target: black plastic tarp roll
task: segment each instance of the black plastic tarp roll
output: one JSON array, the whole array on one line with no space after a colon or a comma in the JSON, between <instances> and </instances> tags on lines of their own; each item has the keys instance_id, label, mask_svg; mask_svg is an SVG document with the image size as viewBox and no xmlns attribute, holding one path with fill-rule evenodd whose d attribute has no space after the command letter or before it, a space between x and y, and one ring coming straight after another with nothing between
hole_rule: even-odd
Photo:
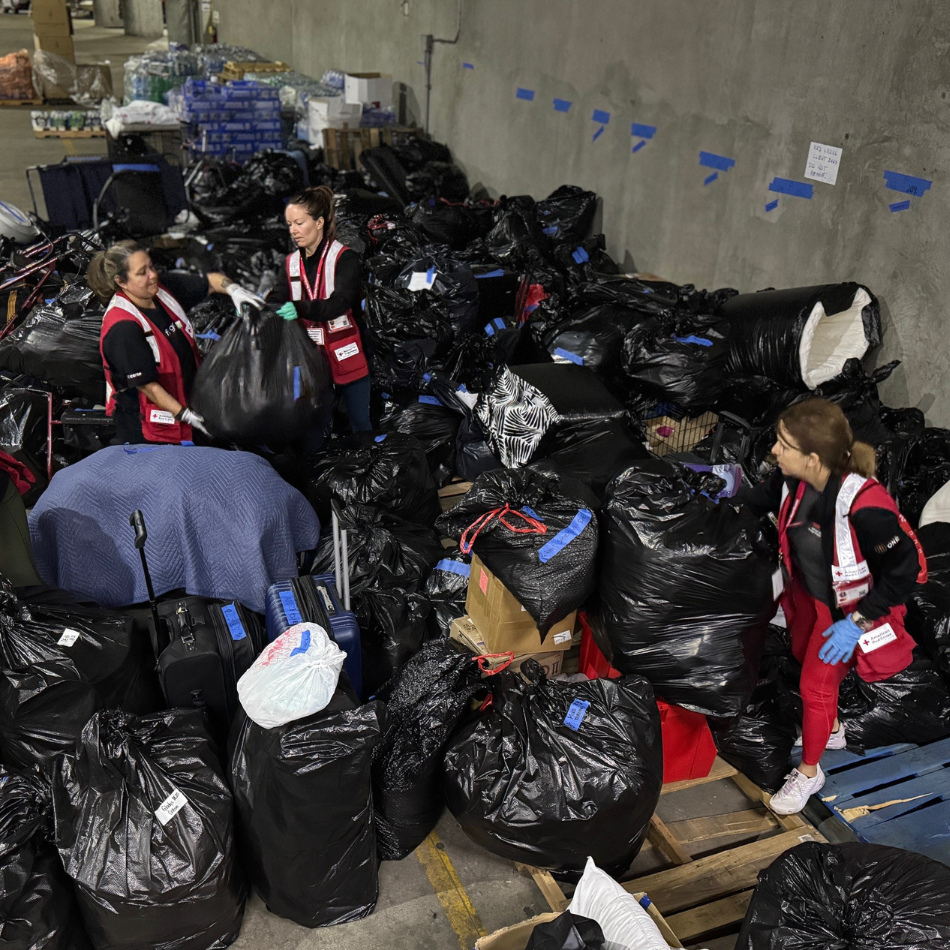
<instances>
[{"instance_id":1,"label":"black plastic tarp roll","mask_svg":"<svg viewBox=\"0 0 950 950\"><path fill-rule=\"evenodd\" d=\"M379 855L382 860L400 860L410 854L425 838L437 823L444 806L441 782L442 758L445 747L474 696L482 687L474 658L447 639L426 644L379 692L378 698L386 703L387 725L373 759L373 795Z\"/></svg>"},{"instance_id":2,"label":"black plastic tarp roll","mask_svg":"<svg viewBox=\"0 0 950 950\"><path fill-rule=\"evenodd\" d=\"M737 950L769 950L855 948L862 950L934 950L950 946L950 909L946 897L950 890L950 867L919 854L896 848L861 843L829 844L806 842L785 853L761 872L738 939Z\"/></svg>"},{"instance_id":3,"label":"black plastic tarp roll","mask_svg":"<svg viewBox=\"0 0 950 950\"><path fill-rule=\"evenodd\" d=\"M588 855L603 869L617 876L625 871L638 853L659 798L663 768L659 714L650 683L638 676L565 684L548 680L535 660L527 660L521 669L533 683L504 671L486 680L494 701L472 724L462 727L447 749L444 765L446 803L470 838L500 857L556 871L582 872Z\"/></svg>"},{"instance_id":4,"label":"black plastic tarp roll","mask_svg":"<svg viewBox=\"0 0 950 950\"><path fill-rule=\"evenodd\" d=\"M743 713L755 686L768 623L775 611L772 577L778 563L759 522L749 511L704 497L687 470L655 458L630 468L611 483L601 514L602 535L598 606L591 619L608 638L613 650L612 663L618 670L646 675L662 700L714 717L733 717Z\"/></svg>"},{"instance_id":5,"label":"black plastic tarp roll","mask_svg":"<svg viewBox=\"0 0 950 950\"><path fill-rule=\"evenodd\" d=\"M323 711L277 728L264 729L241 713L233 728L234 746L229 769L244 860L253 885L271 912L310 928L345 923L365 917L374 910L378 894L377 862L370 766L385 723L385 709L379 702L358 706L339 689Z\"/></svg>"},{"instance_id":6,"label":"black plastic tarp roll","mask_svg":"<svg viewBox=\"0 0 950 950\"><path fill-rule=\"evenodd\" d=\"M463 554L474 552L535 620L543 637L553 625L583 604L596 588L595 566L599 539L598 520L588 505L569 486L570 481L527 470L502 469L481 474L460 503L442 514L437 525L442 532L459 541Z\"/></svg>"},{"instance_id":7,"label":"black plastic tarp roll","mask_svg":"<svg viewBox=\"0 0 950 950\"><path fill-rule=\"evenodd\" d=\"M722 305L719 314L728 325L731 344L726 371L733 374L764 376L783 386L812 389L837 375L848 358L862 358L869 348L881 343L881 316L877 300L867 287L853 282L736 295Z\"/></svg>"},{"instance_id":8,"label":"black plastic tarp roll","mask_svg":"<svg viewBox=\"0 0 950 950\"><path fill-rule=\"evenodd\" d=\"M919 529L916 534L926 556L928 571L928 580L926 584L916 586L907 604L906 628L921 649L940 670L946 681L950 684L950 524L943 522L934 522Z\"/></svg>"},{"instance_id":9,"label":"black plastic tarp roll","mask_svg":"<svg viewBox=\"0 0 950 950\"><path fill-rule=\"evenodd\" d=\"M329 366L325 357L309 339L299 321L286 321L272 311L246 308L245 314L230 327L199 368L191 398L191 408L203 417L209 431L214 437L244 445L286 446L303 437L325 414L332 398Z\"/></svg>"},{"instance_id":10,"label":"black plastic tarp roll","mask_svg":"<svg viewBox=\"0 0 950 950\"><path fill-rule=\"evenodd\" d=\"M52 842L52 811L48 787L35 773L10 771L0 767L0 945L6 950L90 950L91 945L84 931L70 883L63 871Z\"/></svg>"},{"instance_id":11,"label":"black plastic tarp roll","mask_svg":"<svg viewBox=\"0 0 950 950\"><path fill-rule=\"evenodd\" d=\"M73 754L58 758L53 775L53 799L57 846L64 868L73 882L86 929L97 950L203 950L226 946L237 938L243 917L246 888L236 854L232 795L201 711L178 709L139 718L116 711L102 711L89 721Z\"/></svg>"}]
</instances>

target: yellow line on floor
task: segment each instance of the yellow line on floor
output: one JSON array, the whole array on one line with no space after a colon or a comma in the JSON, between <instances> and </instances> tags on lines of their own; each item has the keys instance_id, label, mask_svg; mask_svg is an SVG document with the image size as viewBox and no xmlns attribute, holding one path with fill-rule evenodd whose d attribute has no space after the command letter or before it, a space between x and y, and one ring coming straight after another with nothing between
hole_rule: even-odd
<instances>
[{"instance_id":1,"label":"yellow line on floor","mask_svg":"<svg viewBox=\"0 0 950 950\"><path fill-rule=\"evenodd\" d=\"M75 147L73 143L70 139L66 138L62 140L67 155L76 155Z\"/></svg>"},{"instance_id":2,"label":"yellow line on floor","mask_svg":"<svg viewBox=\"0 0 950 950\"><path fill-rule=\"evenodd\" d=\"M461 950L472 950L476 940L487 933L448 855L435 832L432 832L416 850L416 854L458 939Z\"/></svg>"}]
</instances>

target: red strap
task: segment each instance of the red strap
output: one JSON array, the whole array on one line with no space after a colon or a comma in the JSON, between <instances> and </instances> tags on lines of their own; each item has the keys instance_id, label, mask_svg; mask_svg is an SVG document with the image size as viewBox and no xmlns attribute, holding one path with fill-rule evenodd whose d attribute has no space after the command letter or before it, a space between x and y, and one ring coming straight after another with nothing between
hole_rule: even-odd
<instances>
[{"instance_id":1,"label":"red strap","mask_svg":"<svg viewBox=\"0 0 950 950\"><path fill-rule=\"evenodd\" d=\"M537 519L530 516L518 509L512 509L508 503L503 507L497 508L483 514L463 532L460 542L460 550L467 555L471 553L475 541L482 530L487 527L496 519L503 525L513 532L520 534L547 534L547 526ZM515 515L522 519L528 527L518 527L507 520L507 515Z\"/></svg>"},{"instance_id":2,"label":"red strap","mask_svg":"<svg viewBox=\"0 0 950 950\"><path fill-rule=\"evenodd\" d=\"M480 655L475 658L481 672L488 676L495 675L504 670L514 661L515 655L512 650L501 653ZM495 669L489 668L489 660L507 657L506 661Z\"/></svg>"}]
</instances>

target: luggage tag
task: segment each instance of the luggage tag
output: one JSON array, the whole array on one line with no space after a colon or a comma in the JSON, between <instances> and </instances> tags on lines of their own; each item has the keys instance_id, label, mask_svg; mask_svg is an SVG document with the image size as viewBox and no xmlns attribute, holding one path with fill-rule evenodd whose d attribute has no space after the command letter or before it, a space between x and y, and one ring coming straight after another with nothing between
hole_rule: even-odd
<instances>
[{"instance_id":1,"label":"luggage tag","mask_svg":"<svg viewBox=\"0 0 950 950\"><path fill-rule=\"evenodd\" d=\"M284 591L279 593L279 597L286 616L287 623L291 626L293 626L303 622L293 591Z\"/></svg>"},{"instance_id":2,"label":"luggage tag","mask_svg":"<svg viewBox=\"0 0 950 950\"><path fill-rule=\"evenodd\" d=\"M590 704L589 701L574 699L571 704L564 720L564 725L568 727L574 731L578 731L585 717L588 708Z\"/></svg>"},{"instance_id":3,"label":"luggage tag","mask_svg":"<svg viewBox=\"0 0 950 950\"><path fill-rule=\"evenodd\" d=\"M246 638L246 632L241 621L236 608L234 604L227 604L221 608L223 616L230 632L232 640L239 641Z\"/></svg>"},{"instance_id":4,"label":"luggage tag","mask_svg":"<svg viewBox=\"0 0 950 950\"><path fill-rule=\"evenodd\" d=\"M155 409L151 409L149 416L149 423L165 425L176 425L176 420L173 413L165 410Z\"/></svg>"},{"instance_id":5,"label":"luggage tag","mask_svg":"<svg viewBox=\"0 0 950 950\"><path fill-rule=\"evenodd\" d=\"M161 825L164 826L181 810L188 801L184 794L176 788L159 806L155 811L155 815Z\"/></svg>"},{"instance_id":6,"label":"luggage tag","mask_svg":"<svg viewBox=\"0 0 950 950\"><path fill-rule=\"evenodd\" d=\"M873 629L861 635L858 642L861 649L865 654L870 653L889 643L893 642L897 640L897 636L892 627L888 622L878 627Z\"/></svg>"},{"instance_id":7,"label":"luggage tag","mask_svg":"<svg viewBox=\"0 0 950 950\"><path fill-rule=\"evenodd\" d=\"M58 645L66 647L70 647L78 641L81 636L80 632L67 627L64 630L57 642Z\"/></svg>"}]
</instances>

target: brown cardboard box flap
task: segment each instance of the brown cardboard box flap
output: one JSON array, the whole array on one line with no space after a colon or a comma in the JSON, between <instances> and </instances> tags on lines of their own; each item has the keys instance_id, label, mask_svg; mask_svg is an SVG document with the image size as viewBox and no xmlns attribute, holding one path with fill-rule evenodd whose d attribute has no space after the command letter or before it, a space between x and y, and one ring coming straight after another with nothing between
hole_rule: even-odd
<instances>
[{"instance_id":1,"label":"brown cardboard box flap","mask_svg":"<svg viewBox=\"0 0 950 950\"><path fill-rule=\"evenodd\" d=\"M561 673L563 669L564 651L555 651L516 655L512 656L510 650L496 655L491 655L475 624L469 616L453 620L450 630L450 637L461 644L476 656L491 657L482 662L487 671L482 675L490 675L491 671L497 670L504 666L514 672L520 672L522 665L529 659L534 659L539 663L547 676L552 677Z\"/></svg>"}]
</instances>

